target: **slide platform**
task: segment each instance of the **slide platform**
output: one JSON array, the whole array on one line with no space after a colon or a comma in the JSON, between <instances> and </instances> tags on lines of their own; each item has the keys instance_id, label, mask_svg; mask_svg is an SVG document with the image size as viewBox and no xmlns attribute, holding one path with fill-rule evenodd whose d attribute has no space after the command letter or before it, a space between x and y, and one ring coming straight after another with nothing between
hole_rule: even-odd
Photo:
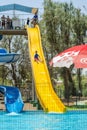
<instances>
[{"instance_id":1,"label":"slide platform","mask_svg":"<svg viewBox=\"0 0 87 130\"><path fill-rule=\"evenodd\" d=\"M64 105L60 99L58 97L54 91L54 89L53 89L49 74L45 59L43 52L41 41L41 39L39 27L40 26L36 25L35 28L31 28L27 26L26 28L27 28L28 39L29 43L28 41L29 50L29 54L31 61L31 63L33 74L35 85L35 86L37 97L39 100L42 107L44 111L49 112L56 112L61 113L65 112L66 109ZM35 51L38 51L38 53L43 61L38 63L34 61L34 57Z\"/></svg>"}]
</instances>

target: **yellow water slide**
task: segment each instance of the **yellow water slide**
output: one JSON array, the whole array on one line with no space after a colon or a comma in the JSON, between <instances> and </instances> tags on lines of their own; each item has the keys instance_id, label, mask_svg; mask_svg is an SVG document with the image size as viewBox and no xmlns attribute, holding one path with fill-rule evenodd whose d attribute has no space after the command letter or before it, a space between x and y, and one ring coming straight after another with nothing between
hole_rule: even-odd
<instances>
[{"instance_id":1,"label":"yellow water slide","mask_svg":"<svg viewBox=\"0 0 87 130\"><path fill-rule=\"evenodd\" d=\"M32 68L33 74L35 85L35 86L37 97L39 100L42 107L44 111L51 112L58 112L60 113L65 112L65 107L64 105L58 97L54 91L52 86L49 74L46 63L43 52L42 47L40 33L39 26L37 25L36 24L35 28L31 28L27 26L28 39L29 43L28 42L29 49L29 53L31 61ZM35 51L38 51L38 53L43 61L38 63L34 61L34 57Z\"/></svg>"}]
</instances>

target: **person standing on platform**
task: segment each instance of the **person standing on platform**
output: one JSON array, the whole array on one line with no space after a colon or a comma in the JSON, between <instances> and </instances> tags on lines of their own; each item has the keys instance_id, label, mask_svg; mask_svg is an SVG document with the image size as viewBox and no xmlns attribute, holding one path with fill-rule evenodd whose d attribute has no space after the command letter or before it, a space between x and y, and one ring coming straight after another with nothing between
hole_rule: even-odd
<instances>
[{"instance_id":1,"label":"person standing on platform","mask_svg":"<svg viewBox=\"0 0 87 130\"><path fill-rule=\"evenodd\" d=\"M32 19L32 22L31 22L34 26L35 28L35 26L38 22L38 16L36 11Z\"/></svg>"},{"instance_id":2,"label":"person standing on platform","mask_svg":"<svg viewBox=\"0 0 87 130\"><path fill-rule=\"evenodd\" d=\"M28 19L27 17L27 25L29 25L30 21L29 17Z\"/></svg>"},{"instance_id":3,"label":"person standing on platform","mask_svg":"<svg viewBox=\"0 0 87 130\"><path fill-rule=\"evenodd\" d=\"M1 18L2 28L3 29L5 29L5 21L6 19L4 14Z\"/></svg>"},{"instance_id":4,"label":"person standing on platform","mask_svg":"<svg viewBox=\"0 0 87 130\"><path fill-rule=\"evenodd\" d=\"M10 19L8 15L6 21L7 29L10 29Z\"/></svg>"}]
</instances>

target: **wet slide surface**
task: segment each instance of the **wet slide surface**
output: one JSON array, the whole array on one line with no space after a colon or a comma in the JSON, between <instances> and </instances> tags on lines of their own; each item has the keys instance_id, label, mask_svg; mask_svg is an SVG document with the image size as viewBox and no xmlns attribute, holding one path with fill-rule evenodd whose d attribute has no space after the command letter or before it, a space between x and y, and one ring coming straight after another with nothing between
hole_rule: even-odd
<instances>
[{"instance_id":1,"label":"wet slide surface","mask_svg":"<svg viewBox=\"0 0 87 130\"><path fill-rule=\"evenodd\" d=\"M65 107L64 105L58 97L54 91L52 86L49 74L46 63L44 56L42 47L41 42L40 31L38 25L36 25L35 28L30 28L27 26L28 39L29 43L28 42L29 49L29 53L31 61L32 68L33 74L35 85L36 93L41 105L42 106L44 111L53 112L65 112ZM34 57L35 51L38 51L38 53L43 61L38 63L34 61Z\"/></svg>"}]
</instances>

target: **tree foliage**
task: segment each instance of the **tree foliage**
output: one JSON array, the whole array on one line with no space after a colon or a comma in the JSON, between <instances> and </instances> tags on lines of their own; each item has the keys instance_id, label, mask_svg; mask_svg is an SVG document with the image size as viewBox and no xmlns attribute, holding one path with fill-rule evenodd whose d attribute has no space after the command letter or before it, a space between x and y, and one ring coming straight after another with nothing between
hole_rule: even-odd
<instances>
[{"instance_id":1,"label":"tree foliage","mask_svg":"<svg viewBox=\"0 0 87 130\"><path fill-rule=\"evenodd\" d=\"M15 63L5 65L1 66L0 67L0 76L2 80L2 81L4 85L7 78L8 83L8 85L10 80L11 81L13 82L10 82L11 85L14 85L20 87L20 86L22 83L22 81L29 79L27 80L31 80L31 68L29 64L30 64L29 62L28 47L28 42L25 37L26 36L4 36L1 42L0 43L1 48L3 48L8 49L6 50L10 53L19 53L20 55L20 59ZM2 75L3 73L3 77Z\"/></svg>"},{"instance_id":2,"label":"tree foliage","mask_svg":"<svg viewBox=\"0 0 87 130\"><path fill-rule=\"evenodd\" d=\"M44 10L43 19L41 23L43 23L43 25L41 24L44 29L42 29L43 47L45 41L45 46L46 50L48 53L48 55L51 54L51 58L58 53L72 46L80 44L83 44L83 38L84 38L87 27L86 23L87 19L85 15L81 13L81 10L74 7L72 3L64 3L54 2L51 0L44 0ZM67 96L71 95L75 95L76 93L76 89L74 85L74 81L72 77L72 71L73 67L72 65L69 69L63 68L59 69L58 67L58 72L60 72L64 80L65 90L65 97L68 98ZM52 69L52 68L50 69L55 70L54 68ZM49 45L49 50L48 48ZM46 47L47 45L47 49ZM55 74L55 71L54 72ZM52 76L52 73L51 74Z\"/></svg>"}]
</instances>

